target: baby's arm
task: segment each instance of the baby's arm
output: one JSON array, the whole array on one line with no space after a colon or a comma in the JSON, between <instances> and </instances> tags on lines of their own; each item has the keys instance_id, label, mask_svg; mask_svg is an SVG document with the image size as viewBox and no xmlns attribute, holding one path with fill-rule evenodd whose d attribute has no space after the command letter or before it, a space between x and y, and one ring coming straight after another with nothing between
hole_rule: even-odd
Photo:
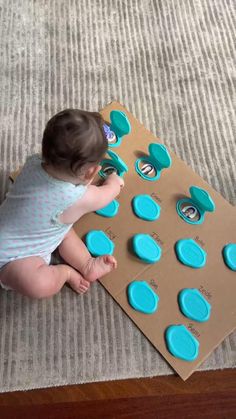
<instances>
[{"instance_id":1,"label":"baby's arm","mask_svg":"<svg viewBox=\"0 0 236 419\"><path fill-rule=\"evenodd\" d=\"M111 174L105 181L102 186L89 185L87 190L83 197L70 207L66 209L60 217L60 222L66 224L70 224L75 222L85 214L91 212L95 211L104 207L110 203L120 192L120 190L124 184L124 180L115 174Z\"/></svg>"}]
</instances>

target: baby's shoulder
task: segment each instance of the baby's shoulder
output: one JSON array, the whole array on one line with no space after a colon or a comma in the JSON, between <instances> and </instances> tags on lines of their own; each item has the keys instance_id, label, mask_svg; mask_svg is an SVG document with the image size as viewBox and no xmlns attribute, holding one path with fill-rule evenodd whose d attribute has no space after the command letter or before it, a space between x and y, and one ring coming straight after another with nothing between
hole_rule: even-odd
<instances>
[{"instance_id":1,"label":"baby's shoulder","mask_svg":"<svg viewBox=\"0 0 236 419\"><path fill-rule=\"evenodd\" d=\"M27 157L25 162L21 169L20 170L18 175L15 180L15 185L29 185L35 182L35 178L37 178L40 171L41 163L41 159L40 154L34 154Z\"/></svg>"},{"instance_id":2,"label":"baby's shoulder","mask_svg":"<svg viewBox=\"0 0 236 419\"><path fill-rule=\"evenodd\" d=\"M38 153L34 153L36 154L29 155L26 159L25 165L32 164L36 162L37 162L37 163L42 161L42 158L40 154Z\"/></svg>"}]
</instances>

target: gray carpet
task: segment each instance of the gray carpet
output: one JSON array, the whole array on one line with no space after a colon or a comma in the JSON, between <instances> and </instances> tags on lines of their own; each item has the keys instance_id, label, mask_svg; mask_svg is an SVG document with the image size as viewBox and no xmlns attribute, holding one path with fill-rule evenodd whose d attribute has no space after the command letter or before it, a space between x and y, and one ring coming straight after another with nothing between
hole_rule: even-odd
<instances>
[{"instance_id":1,"label":"gray carpet","mask_svg":"<svg viewBox=\"0 0 236 419\"><path fill-rule=\"evenodd\" d=\"M122 0L0 0L0 144L1 148L0 167L0 188L2 200L6 190L8 173L23 163L26 156L39 150L44 124L51 115L65 107L76 107L95 111L114 99L121 102L153 132L163 138L166 144L191 166L232 204L236 204L235 87L235 47L236 17L234 0ZM31 301L12 292L0 291L0 391L5 391L130 377L151 376L173 372L167 364L99 284L95 284L87 295L79 298L66 288L58 295L47 301ZM202 366L201 369L236 367L236 333L223 342Z\"/></svg>"}]
</instances>

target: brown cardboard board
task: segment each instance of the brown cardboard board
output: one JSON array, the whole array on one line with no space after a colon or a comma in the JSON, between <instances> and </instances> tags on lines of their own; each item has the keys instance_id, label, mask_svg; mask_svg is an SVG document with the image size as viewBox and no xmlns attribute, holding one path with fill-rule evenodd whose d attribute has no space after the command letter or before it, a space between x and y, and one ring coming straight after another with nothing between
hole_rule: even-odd
<instances>
[{"instance_id":1,"label":"brown cardboard board","mask_svg":"<svg viewBox=\"0 0 236 419\"><path fill-rule=\"evenodd\" d=\"M129 118L132 128L131 133L124 138L120 147L113 149L125 161L129 168L129 172L125 176L125 186L119 197L120 207L118 215L113 219L104 218L94 213L85 216L75 224L74 229L81 238L91 230L104 230L116 245L114 254L118 261L118 269L100 280L103 285L161 354L185 381L203 361L236 326L236 309L235 305L236 285L236 273L227 268L222 257L222 249L227 243L236 242L236 224L235 209L214 190L199 176L172 152L172 168L163 171L160 179L155 182L149 182L144 180L136 173L134 165L137 158L147 153L149 142L161 142L138 121L119 102L113 102L100 112L108 122L110 113L114 109L123 110ZM189 196L189 188L192 184L208 190L216 205L216 210L214 214L207 213L204 223L200 225L191 225L183 221L176 212L176 204L179 199ZM167 350L164 337L164 333L167 327L173 324L183 324L198 338L200 345L199 357L193 362L186 362L172 356ZM184 288L198 288L212 305L212 312L209 321L205 323L198 323L190 320L181 314L177 301L178 293ZM160 299L158 309L153 315L146 315L132 309L127 300L127 285L135 279L140 280L146 280L157 293ZM176 241L184 238L194 238L207 252L208 258L205 268L195 270L184 266L177 260L174 249ZM147 265L137 259L130 250L129 243L133 235L138 233L148 233L154 236L162 248L162 256L160 261L153 265ZM151 194L161 206L161 216L157 221L153 222L142 221L133 214L131 203L132 198L139 193ZM13 181L16 176L12 174Z\"/></svg>"},{"instance_id":2,"label":"brown cardboard board","mask_svg":"<svg viewBox=\"0 0 236 419\"><path fill-rule=\"evenodd\" d=\"M75 229L82 238L88 231L95 229L104 230L113 240L116 246L114 254L118 261L118 267L116 271L102 279L101 282L114 298L152 343L161 353L183 379L187 379L191 374L203 361L236 326L235 294L236 290L236 273L231 271L225 266L222 256L222 247L229 242L236 242L236 226L235 209L173 153L171 155L173 163L171 168L164 171L160 179L155 182L147 182L137 175L134 166L136 159L142 154L146 154L150 142L161 142L147 130L120 104L113 102L101 112L108 122L111 109L119 109L125 111L131 123L132 130L129 136L125 137L120 147L112 150L119 154L129 167L129 171L125 176L125 187L119 198L120 208L118 215L113 219L107 219L95 214L90 214L86 216L75 225ZM189 196L189 188L192 184L206 189L212 197L216 205L216 210L214 214L207 214L204 223L200 225L190 225L184 222L178 215L176 211L176 203L180 198ZM165 347L164 332L169 325L182 323L196 336L200 343L200 351L198 359L193 362L182 361L172 356ZM180 290L186 288L199 288L212 305L212 312L210 320L202 324L189 320L181 314L177 301L177 296ZM146 279L160 297L158 311L151 316L140 313L131 308L127 299L127 285L135 279ZM138 260L128 249L128 242L133 235L141 232L151 234L156 233L157 240L161 243L163 254L160 262L154 265L147 265ZM177 260L174 249L176 241L183 238L194 238L202 244L208 255L207 265L203 269L194 270L183 265ZM161 215L159 220L150 223L141 220L134 216L131 206L131 200L138 193L148 193L155 197L161 206Z\"/></svg>"}]
</instances>

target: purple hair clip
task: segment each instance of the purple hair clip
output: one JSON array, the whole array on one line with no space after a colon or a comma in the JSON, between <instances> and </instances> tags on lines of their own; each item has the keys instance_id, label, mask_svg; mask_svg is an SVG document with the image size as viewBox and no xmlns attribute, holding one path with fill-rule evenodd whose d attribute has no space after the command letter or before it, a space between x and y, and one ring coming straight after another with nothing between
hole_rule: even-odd
<instances>
[{"instance_id":1,"label":"purple hair clip","mask_svg":"<svg viewBox=\"0 0 236 419\"><path fill-rule=\"evenodd\" d=\"M107 140L109 144L110 143L115 142L116 140L116 136L115 134L106 123L105 125L104 123L103 128L104 132Z\"/></svg>"}]
</instances>

